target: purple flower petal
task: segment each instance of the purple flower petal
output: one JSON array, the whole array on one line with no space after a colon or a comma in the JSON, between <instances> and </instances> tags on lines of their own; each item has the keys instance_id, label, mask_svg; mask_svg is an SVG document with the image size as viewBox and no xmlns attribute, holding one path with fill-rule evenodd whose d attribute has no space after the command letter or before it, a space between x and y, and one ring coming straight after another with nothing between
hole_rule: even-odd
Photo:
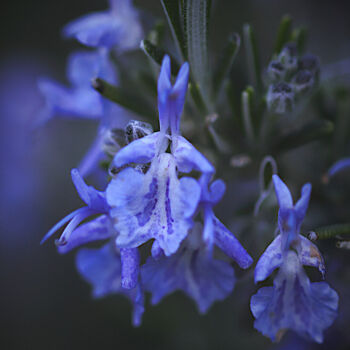
<instances>
[{"instance_id":1,"label":"purple flower petal","mask_svg":"<svg viewBox=\"0 0 350 350\"><path fill-rule=\"evenodd\" d=\"M181 290L196 302L200 312L205 313L215 301L224 299L232 292L235 280L233 268L228 263L218 260L212 259L205 250L190 250L183 248L174 255L156 260L149 258L141 270L142 280L146 290L152 292L152 303L156 304L167 295L177 290Z\"/></svg>"},{"instance_id":2,"label":"purple flower petal","mask_svg":"<svg viewBox=\"0 0 350 350\"><path fill-rule=\"evenodd\" d=\"M156 155L158 148L158 144L164 141L162 135L160 132L157 132L152 134L136 140L121 149L116 155L113 160L113 164L117 167L121 167L127 164L134 163L147 163L151 161Z\"/></svg>"},{"instance_id":3,"label":"purple flower petal","mask_svg":"<svg viewBox=\"0 0 350 350\"><path fill-rule=\"evenodd\" d=\"M245 269L249 267L253 263L253 259L251 257L236 238L216 217L214 220L214 224L215 232L214 230L215 243L225 254L236 261L241 268Z\"/></svg>"},{"instance_id":4,"label":"purple flower petal","mask_svg":"<svg viewBox=\"0 0 350 350\"><path fill-rule=\"evenodd\" d=\"M283 261L282 252L282 236L279 234L267 248L258 261L255 270L255 274L254 278L256 283L264 280L277 268L281 265Z\"/></svg>"},{"instance_id":5,"label":"purple flower petal","mask_svg":"<svg viewBox=\"0 0 350 350\"><path fill-rule=\"evenodd\" d=\"M120 234L117 239L118 246L124 248L134 248L152 238L156 239L166 255L174 253L178 248L180 243L186 236L193 223L191 217L196 209L200 195L200 189L196 180L188 178L177 179L174 158L169 154L164 153L152 161L151 167L145 175L138 172L132 168L128 168L120 172L116 178L112 180L107 189L107 201L112 208L111 216L116 218L115 227Z\"/></svg>"},{"instance_id":6,"label":"purple flower petal","mask_svg":"<svg viewBox=\"0 0 350 350\"><path fill-rule=\"evenodd\" d=\"M122 269L121 273L122 277L121 283L123 288L127 289L131 289L135 288L138 282L139 269L140 265L140 256L138 248L133 248L129 249L121 248L120 251L121 257Z\"/></svg>"},{"instance_id":7,"label":"purple flower petal","mask_svg":"<svg viewBox=\"0 0 350 350\"><path fill-rule=\"evenodd\" d=\"M316 245L303 236L299 234L300 240L300 244L298 244L296 248L297 248L298 253L301 264L318 268L324 278L325 272L325 266L323 258Z\"/></svg>"},{"instance_id":8,"label":"purple flower petal","mask_svg":"<svg viewBox=\"0 0 350 350\"><path fill-rule=\"evenodd\" d=\"M290 192L288 188L285 184L279 177L278 175L274 174L272 178L273 178L273 180L274 186L280 209L288 209L293 208L293 200Z\"/></svg>"},{"instance_id":9,"label":"purple flower petal","mask_svg":"<svg viewBox=\"0 0 350 350\"><path fill-rule=\"evenodd\" d=\"M178 167L180 172L188 173L194 170L199 171L203 173L214 173L214 167L210 163L191 143L181 136L172 136L172 154L174 155Z\"/></svg>"},{"instance_id":10,"label":"purple flower petal","mask_svg":"<svg viewBox=\"0 0 350 350\"><path fill-rule=\"evenodd\" d=\"M92 242L100 240L104 240L110 238L116 234L110 219L107 215L103 215L84 224L83 224L78 227L71 233L70 237L65 245L58 246L58 253L64 254L79 246Z\"/></svg>"}]
</instances>

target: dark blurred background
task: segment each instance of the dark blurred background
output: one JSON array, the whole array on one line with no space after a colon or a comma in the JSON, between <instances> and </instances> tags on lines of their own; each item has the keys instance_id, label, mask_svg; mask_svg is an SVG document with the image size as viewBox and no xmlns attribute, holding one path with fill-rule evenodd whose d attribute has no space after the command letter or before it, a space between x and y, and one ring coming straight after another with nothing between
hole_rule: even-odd
<instances>
[{"instance_id":1,"label":"dark blurred background","mask_svg":"<svg viewBox=\"0 0 350 350\"><path fill-rule=\"evenodd\" d=\"M131 326L129 301L119 295L96 301L90 299L90 287L80 277L74 268L74 253L60 257L51 241L42 247L38 243L47 230L62 217L82 205L70 180L69 170L77 164L95 133L95 123L55 120L30 136L28 131L31 119L42 102L35 84L37 76L48 75L64 81L66 56L79 45L61 38L62 25L83 14L107 8L107 1L100 0L70 1L19 0L1 2L1 41L0 72L1 134L0 251L0 345L2 349L151 349L264 349L278 347L253 329L248 296L257 290L252 283L237 285L233 294L225 301L216 303L205 316L199 315L193 302L180 293L175 293L153 308L147 304L142 326L136 329ZM319 56L323 65L350 58L350 25L348 16L350 5L348 1L296 0L278 0L214 1L211 29L210 46L216 55L230 31L242 32L242 25L247 22L252 23L256 29L262 62L266 63L270 55L279 21L284 14L290 14L297 25L305 25L308 30L308 51ZM336 342L338 331L325 331L332 336L321 346L289 342L296 341L294 335L288 335L279 346L292 348L348 349L349 338ZM164 19L159 0L139 1L134 2L146 11ZM239 66L245 64L241 55L232 72L239 78ZM16 115L18 119L10 119Z\"/></svg>"}]
</instances>

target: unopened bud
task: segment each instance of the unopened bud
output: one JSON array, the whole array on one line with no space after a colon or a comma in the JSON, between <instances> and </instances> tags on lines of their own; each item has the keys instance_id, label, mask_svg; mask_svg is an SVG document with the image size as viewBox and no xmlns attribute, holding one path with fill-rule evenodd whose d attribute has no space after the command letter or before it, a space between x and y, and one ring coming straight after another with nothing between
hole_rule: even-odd
<instances>
[{"instance_id":1,"label":"unopened bud","mask_svg":"<svg viewBox=\"0 0 350 350\"><path fill-rule=\"evenodd\" d=\"M269 109L277 113L281 114L292 110L294 106L294 100L295 96L291 85L284 82L279 82L281 83L274 84L270 86L267 95L267 104Z\"/></svg>"},{"instance_id":2,"label":"unopened bud","mask_svg":"<svg viewBox=\"0 0 350 350\"><path fill-rule=\"evenodd\" d=\"M125 131L126 139L127 143L131 143L133 141L141 138L145 136L149 135L154 132L153 131L152 125L148 123L135 120L131 120L127 125L125 129Z\"/></svg>"},{"instance_id":3,"label":"unopened bud","mask_svg":"<svg viewBox=\"0 0 350 350\"><path fill-rule=\"evenodd\" d=\"M307 70L300 70L296 75L294 79L294 87L295 91L297 94L301 94L305 93L311 89L313 87L314 83L314 78L312 74Z\"/></svg>"}]
</instances>

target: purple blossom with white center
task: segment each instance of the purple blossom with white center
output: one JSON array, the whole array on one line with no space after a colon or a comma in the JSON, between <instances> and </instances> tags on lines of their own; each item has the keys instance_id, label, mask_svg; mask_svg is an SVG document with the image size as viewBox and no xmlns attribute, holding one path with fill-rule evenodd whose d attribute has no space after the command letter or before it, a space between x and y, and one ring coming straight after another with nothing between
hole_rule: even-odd
<instances>
[{"instance_id":1,"label":"purple blossom with white center","mask_svg":"<svg viewBox=\"0 0 350 350\"><path fill-rule=\"evenodd\" d=\"M192 217L196 210L200 197L200 186L195 179L187 177L178 178L178 172L188 172L195 170L205 173L212 174L214 169L207 159L189 142L180 135L180 118L184 105L188 82L189 68L187 63L183 64L179 72L174 85L171 84L170 61L169 57L165 56L162 65L158 83L158 103L160 127L160 131L134 141L120 150L113 159L113 165L118 168L134 163L139 164L151 163L146 175L132 168L127 168L121 171L116 178L112 179L106 190L108 204L112 207L110 214L115 221L114 225L119 234L117 238L117 245L122 248L134 248L153 238L157 243L155 250L162 249L167 257L177 251L181 242L187 235L193 224ZM167 153L169 142L171 152Z\"/></svg>"},{"instance_id":2,"label":"purple blossom with white center","mask_svg":"<svg viewBox=\"0 0 350 350\"><path fill-rule=\"evenodd\" d=\"M311 192L311 184L303 185L301 197L294 206L289 189L277 175L273 175L273 181L277 198L279 203L279 216L278 220L280 233L268 247L258 261L255 271L255 282L264 281L275 269L280 268L275 278L273 287L262 287L251 299L251 309L255 319L254 327L262 333L275 341L280 339L288 328L303 336L319 343L323 342L323 331L332 324L337 315L338 295L326 282L319 282L311 283L303 269L303 265L310 266L318 268L324 278L325 270L324 261L317 247L307 239L298 233L307 209Z\"/></svg>"},{"instance_id":3,"label":"purple blossom with white center","mask_svg":"<svg viewBox=\"0 0 350 350\"><path fill-rule=\"evenodd\" d=\"M132 0L109 0L110 10L88 14L77 19L66 25L63 32L66 37L73 37L86 46L94 47L115 48L117 52L121 53L133 49L138 48L143 35L143 31L140 23L138 11L133 7Z\"/></svg>"}]
</instances>

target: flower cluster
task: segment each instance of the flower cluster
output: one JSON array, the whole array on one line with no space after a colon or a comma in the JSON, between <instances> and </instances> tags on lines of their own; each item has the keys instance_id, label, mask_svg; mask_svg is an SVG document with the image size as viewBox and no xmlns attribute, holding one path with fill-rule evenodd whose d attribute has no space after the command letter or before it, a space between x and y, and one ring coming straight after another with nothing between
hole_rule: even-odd
<instances>
[{"instance_id":1,"label":"flower cluster","mask_svg":"<svg viewBox=\"0 0 350 350\"><path fill-rule=\"evenodd\" d=\"M64 229L56 243L59 253L65 254L77 248L76 263L78 271L91 286L93 297L98 298L117 293L126 296L133 305L133 325L140 326L145 308L144 303L145 293L151 293L151 304L157 304L166 296L176 291L181 291L194 300L200 313L205 313L214 302L225 299L235 287L235 272L230 260L234 260L243 270L252 266L253 259L233 234L215 215L214 206L222 200L226 190L225 182L215 178L215 166L196 148L202 140L193 144L181 135L180 122L185 103L191 69L203 73L207 66L206 52L195 39L183 44L182 35L187 30L193 31L185 38L197 38L202 21L190 19L186 23L178 18L169 22L177 26L173 32L179 41L182 58L190 60L181 65L175 62L171 65L170 57L154 44L157 40L144 40L141 47L154 62L161 65L157 83L155 77L146 74L142 80L157 93L159 130L155 131L150 123L132 120L125 108L142 115L143 107L135 108L128 102L138 97L119 88L118 73L112 59L138 47L143 34L140 17L131 0L110 0L110 10L83 16L64 27L64 36L74 38L89 49L73 53L68 60L67 76L69 87L47 78L39 79L38 86L46 101L36 124L42 124L57 116L97 120L99 124L96 139L78 168L71 171L72 180L80 197L85 204L62 219L47 233L42 242L50 238L59 230ZM323 331L332 324L337 314L338 294L325 282L311 282L303 266L317 267L324 279L325 269L323 259L316 245L299 233L308 207L311 191L310 183L303 186L300 199L294 205L290 191L279 177L275 174L258 202L256 212L263 199L267 198L273 182L279 206L278 219L279 233L258 260L255 270L255 283L261 282L273 275L273 286L260 288L251 298L251 310L255 318L254 327L273 341L279 340L288 329L316 342L323 342ZM246 92L242 95L243 125L255 145L250 150L253 162L261 156L254 140L255 128L261 136L262 152L266 151L264 134L269 132L269 122L253 126L250 110L254 105L280 114L290 110L317 83L319 72L319 60L311 55L300 56L295 45L285 40L281 50L269 63L266 74L268 86L265 105L264 97ZM191 79L193 112L203 115L221 113L219 94L207 94L204 86L210 79L199 79L194 73ZM107 155L107 161L103 163L109 175L103 191L98 191L84 180ZM314 139L327 128L307 126L293 134L299 141L290 143L296 147ZM213 81L218 88L224 81L224 70L228 74L239 44L238 35L228 51L224 66ZM229 140L220 138L210 120L207 130L218 151L226 154L230 144ZM268 155L262 164L270 162L273 167L271 173L262 166L262 184L278 171L275 161ZM347 157L339 161L328 171L329 178L350 165ZM164 2L164 8L169 16L181 15L185 8L179 4L180 14ZM104 88L94 90L91 83L92 78ZM203 145L210 144L209 135L203 135ZM159 36L154 28L151 38ZM114 92L124 98L119 99L112 96ZM99 247L81 247L93 243ZM119 101L124 108L110 101ZM278 154L279 150L272 150L271 154ZM210 18L207 14L197 18Z\"/></svg>"},{"instance_id":2,"label":"flower cluster","mask_svg":"<svg viewBox=\"0 0 350 350\"><path fill-rule=\"evenodd\" d=\"M269 64L267 70L267 80L269 84L266 98L269 109L277 113L283 113L291 110L294 108L296 100L311 90L318 80L319 70L319 65L318 58L311 54L306 54L301 57L298 57L297 47L295 43L288 43L280 52Z\"/></svg>"},{"instance_id":3,"label":"flower cluster","mask_svg":"<svg viewBox=\"0 0 350 350\"><path fill-rule=\"evenodd\" d=\"M200 312L206 312L214 301L224 299L232 292L234 285L234 270L228 262L216 258L213 251L215 246L222 250L227 256L235 260L241 268L248 268L253 260L234 236L214 215L213 206L220 201L225 191L225 184L220 179L210 183L214 173L214 167L195 147L180 134L180 120L188 84L189 68L187 62L181 67L174 85L171 84L171 65L169 57L165 55L158 81L158 102L160 130L135 139L117 152L111 164L113 177L104 192L100 192L86 185L78 170L72 169L72 180L81 198L85 202L86 206L73 212L63 219L48 232L43 241L52 236L58 229L67 224L57 243L59 252L64 253L89 242L107 240L106 244L100 249L81 249L77 256L77 269L93 286L93 296L100 297L112 292L126 294L134 303L134 324L139 325L143 309L143 291L150 291L153 303L157 303L165 296L176 290L181 290L196 301ZM140 269L140 260L139 247L152 239L151 255ZM183 174L197 172L199 177L188 177ZM83 220L97 215L97 218L80 225Z\"/></svg>"},{"instance_id":4,"label":"flower cluster","mask_svg":"<svg viewBox=\"0 0 350 350\"><path fill-rule=\"evenodd\" d=\"M301 225L307 211L311 190L311 184L303 185L301 197L294 206L292 197L287 187L278 176L274 174L273 179L276 194L279 204L278 224L280 233L261 256L255 268L255 283L265 280L275 269L280 268L274 279L274 287L262 287L251 299L251 310L256 320L254 324L255 328L273 340L279 340L287 329L291 329L303 336L319 343L323 341L323 330L332 324L337 314L338 295L326 282L319 282L311 283L304 270L302 265L317 267L324 277L325 269L323 259L317 247L305 237L299 234Z\"/></svg>"},{"instance_id":5,"label":"flower cluster","mask_svg":"<svg viewBox=\"0 0 350 350\"><path fill-rule=\"evenodd\" d=\"M139 19L139 15L133 6L131 0L110 0L110 7L108 11L86 15L66 25L63 31L67 38L73 37L84 45L95 49L91 51L79 51L72 53L68 59L67 77L71 87L67 87L49 78L41 78L38 82L39 89L45 98L46 103L38 117L37 125L42 125L55 116L73 118L99 120L99 126L97 136L91 147L79 166L80 173L85 176L94 170L99 160L103 157L102 146L109 129L122 126L129 118L128 114L119 106L105 99L91 87L91 79L98 77L102 78L113 84L118 84L118 75L115 67L110 60L111 53L120 54L138 47L142 34L142 29Z\"/></svg>"}]
</instances>

